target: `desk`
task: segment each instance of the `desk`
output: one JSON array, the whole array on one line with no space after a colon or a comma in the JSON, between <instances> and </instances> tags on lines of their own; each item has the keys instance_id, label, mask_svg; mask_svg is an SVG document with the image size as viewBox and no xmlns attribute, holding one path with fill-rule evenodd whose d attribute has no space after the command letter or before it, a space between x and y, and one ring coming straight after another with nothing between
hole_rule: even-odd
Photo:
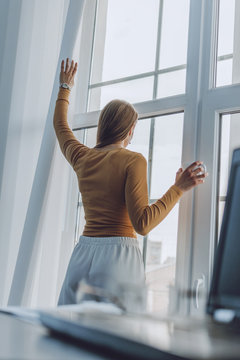
<instances>
[{"instance_id":1,"label":"desk","mask_svg":"<svg viewBox=\"0 0 240 360\"><path fill-rule=\"evenodd\" d=\"M206 359L211 360L223 360L240 359L240 329L235 329L226 325L213 322L209 316L202 319L197 319L174 317L159 318L147 316L140 316L128 314L121 315L101 313L79 313L65 310L50 312L49 322L47 316L46 323L53 329L68 331L74 336L82 333L84 339L84 326L87 330L92 329L104 332L107 346L108 346L108 336L116 336L120 341L117 338L114 343L117 351L127 348L127 342L121 342L121 338L130 340L154 349L153 353L147 350L148 355L147 359L161 359L168 360L167 354L171 355L185 359L202 360ZM145 358L145 355L141 357L145 350L144 349L136 349L139 358ZM97 342L98 336L97 334L92 336ZM76 329L70 324L76 324ZM129 344L130 349L132 344Z\"/></svg>"},{"instance_id":2,"label":"desk","mask_svg":"<svg viewBox=\"0 0 240 360\"><path fill-rule=\"evenodd\" d=\"M162 351L188 359L202 360L205 359L225 360L240 359L240 335L226 332L226 337L222 336L221 326L217 331L210 328L207 329L200 320L174 319L167 318L158 321L145 318L133 317L125 315L99 314L92 316L89 314L76 314L76 312L65 312L64 319L75 321L78 319L80 323L89 328L99 329L120 336L125 337L131 340L140 342L159 350L159 359L167 360L169 358L161 355ZM0 314L0 360L16 359L27 360L47 360L98 359L116 359L116 357L102 353L95 353L83 347L78 347L72 344L48 336L48 332L42 325L30 324L23 321L10 315ZM50 314L54 316L60 314L64 312L51 310Z\"/></svg>"}]
</instances>

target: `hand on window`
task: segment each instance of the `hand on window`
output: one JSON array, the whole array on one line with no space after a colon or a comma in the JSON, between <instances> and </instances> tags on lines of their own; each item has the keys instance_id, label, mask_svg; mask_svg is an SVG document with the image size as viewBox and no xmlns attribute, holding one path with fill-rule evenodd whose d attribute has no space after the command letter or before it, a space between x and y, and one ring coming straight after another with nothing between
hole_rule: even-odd
<instances>
[{"instance_id":1,"label":"hand on window","mask_svg":"<svg viewBox=\"0 0 240 360\"><path fill-rule=\"evenodd\" d=\"M77 61L74 65L74 61L72 59L71 64L69 64L69 60L67 57L65 69L64 68L64 60L62 60L61 65L60 79L60 83L66 83L71 89L74 85L74 78L77 71Z\"/></svg>"},{"instance_id":2,"label":"hand on window","mask_svg":"<svg viewBox=\"0 0 240 360\"><path fill-rule=\"evenodd\" d=\"M208 173L204 172L204 168L201 166L204 162L197 161L188 166L184 171L181 167L176 174L175 185L179 188L184 192L189 190L194 187L200 184L204 183L204 179L208 176Z\"/></svg>"}]
</instances>

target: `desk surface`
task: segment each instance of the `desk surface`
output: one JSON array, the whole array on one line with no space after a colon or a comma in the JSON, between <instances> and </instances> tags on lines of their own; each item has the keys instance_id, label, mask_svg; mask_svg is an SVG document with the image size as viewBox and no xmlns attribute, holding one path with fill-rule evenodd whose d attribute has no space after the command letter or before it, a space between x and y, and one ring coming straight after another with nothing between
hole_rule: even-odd
<instances>
[{"instance_id":1,"label":"desk surface","mask_svg":"<svg viewBox=\"0 0 240 360\"><path fill-rule=\"evenodd\" d=\"M99 314L92 316L88 314L76 314L76 312L65 312L65 318L74 321L79 321L85 326L102 329L108 332L121 336L146 344L162 351L191 359L223 359L227 360L236 359L240 359L240 335L225 332L224 338L221 329L212 331L211 327L207 329L201 321L195 321L179 319L172 320L170 319L159 321L134 317L104 314ZM82 347L77 347L69 343L48 336L48 332L42 325L27 323L11 315L4 314L0 314L0 360L13 360L17 359L26 360L56 360L89 359L93 360L98 359L112 359L109 356L94 352L89 349ZM62 312L51 311L50 314L55 315Z\"/></svg>"},{"instance_id":2,"label":"desk surface","mask_svg":"<svg viewBox=\"0 0 240 360\"><path fill-rule=\"evenodd\" d=\"M154 348L159 350L159 356L161 357L160 351L188 359L201 360L205 359L212 360L223 360L240 359L240 329L236 331L232 328L223 324L217 324L212 321L210 317L205 317L204 319L172 318L163 318L158 320L153 318L127 315L120 315L96 313L96 314L77 313L74 311L55 311L58 323L59 319L59 315L64 321L71 321L82 326L103 331L107 334L110 333ZM63 324L62 328L66 328L67 324ZM53 311L49 316L55 316Z\"/></svg>"}]
</instances>

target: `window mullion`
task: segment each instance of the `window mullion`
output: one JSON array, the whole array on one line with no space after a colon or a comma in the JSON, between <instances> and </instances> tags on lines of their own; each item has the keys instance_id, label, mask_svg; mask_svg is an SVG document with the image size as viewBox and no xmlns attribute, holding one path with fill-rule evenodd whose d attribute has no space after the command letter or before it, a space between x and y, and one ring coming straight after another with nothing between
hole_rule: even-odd
<instances>
[{"instance_id":1,"label":"window mullion","mask_svg":"<svg viewBox=\"0 0 240 360\"><path fill-rule=\"evenodd\" d=\"M155 118L153 118L151 119L150 132L149 143L148 162L148 187L149 199L151 195L151 193L152 167L153 150L154 134L155 122ZM143 240L143 258L144 266L146 267L147 246L148 236L149 235L146 235Z\"/></svg>"},{"instance_id":2,"label":"window mullion","mask_svg":"<svg viewBox=\"0 0 240 360\"><path fill-rule=\"evenodd\" d=\"M158 25L158 29L157 40L156 49L155 68L154 82L153 91L153 99L156 99L157 95L158 79L158 73L160 54L161 39L162 27L163 9L163 0L160 0L159 3L159 10Z\"/></svg>"},{"instance_id":3,"label":"window mullion","mask_svg":"<svg viewBox=\"0 0 240 360\"><path fill-rule=\"evenodd\" d=\"M159 7L158 28L157 41L156 48L155 69L154 76L153 97L153 99L156 99L157 94L158 78L157 69L158 71L159 61L160 46L161 36L162 25L163 5L163 0L159 0ZM154 134L155 122L155 118L151 118L150 134L149 143L148 164L148 187L149 197L150 199L151 189L152 166L153 148ZM147 234L144 238L143 243L143 258L144 266L146 267L147 245L148 240L148 236Z\"/></svg>"},{"instance_id":4,"label":"window mullion","mask_svg":"<svg viewBox=\"0 0 240 360\"><path fill-rule=\"evenodd\" d=\"M198 135L197 126L199 119L199 106L202 74L201 73L201 62L200 60L201 54L203 23L204 19L203 13L204 3L201 1L190 0L190 7L188 37L187 71L186 74L186 102L184 116L183 143L182 154L182 166L184 167L196 159L197 153L197 143ZM185 294L191 289L192 284L193 246L195 201L194 192L192 191L183 197L180 203L179 210L178 235L175 281L175 290L176 294L182 293ZM177 311L181 314L188 314L190 310L190 300L180 296Z\"/></svg>"}]
</instances>

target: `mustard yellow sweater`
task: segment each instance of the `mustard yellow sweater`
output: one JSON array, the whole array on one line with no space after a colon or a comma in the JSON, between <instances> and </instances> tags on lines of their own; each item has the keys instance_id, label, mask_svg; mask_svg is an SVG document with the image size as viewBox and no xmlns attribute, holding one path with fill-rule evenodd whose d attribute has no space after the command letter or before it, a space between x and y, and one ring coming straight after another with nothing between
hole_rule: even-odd
<instances>
[{"instance_id":1,"label":"mustard yellow sweater","mask_svg":"<svg viewBox=\"0 0 240 360\"><path fill-rule=\"evenodd\" d=\"M136 237L136 232L140 234L145 235L163 220L181 197L182 192L178 187L174 185L158 200L153 204L149 206L147 183L147 163L145 158L139 153L128 150L124 148L109 150L90 148L80 143L75 137L68 125L67 118L70 91L66 89L60 88L54 114L54 127L61 150L63 154L71 165L76 173L84 207L86 222L83 235L95 237L121 236L128 237Z\"/></svg>"}]
</instances>

